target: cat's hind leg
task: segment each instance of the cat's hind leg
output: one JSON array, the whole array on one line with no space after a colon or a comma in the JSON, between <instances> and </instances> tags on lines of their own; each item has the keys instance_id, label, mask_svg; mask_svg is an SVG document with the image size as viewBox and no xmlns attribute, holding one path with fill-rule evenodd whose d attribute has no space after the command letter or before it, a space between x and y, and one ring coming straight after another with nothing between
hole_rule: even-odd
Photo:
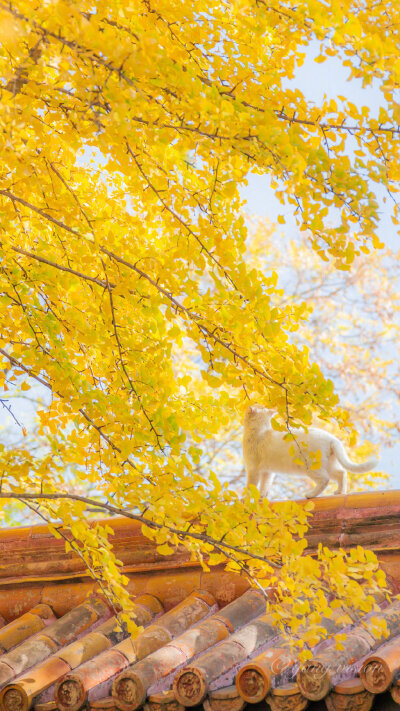
<instances>
[{"instance_id":1,"label":"cat's hind leg","mask_svg":"<svg viewBox=\"0 0 400 711\"><path fill-rule=\"evenodd\" d=\"M316 483L316 485L310 493L306 494L306 498L313 498L317 496L324 491L324 489L328 486L329 482L329 476L325 473L321 472L316 478L312 477ZM310 473L307 474L310 475Z\"/></svg>"},{"instance_id":2,"label":"cat's hind leg","mask_svg":"<svg viewBox=\"0 0 400 711\"><path fill-rule=\"evenodd\" d=\"M271 493L272 485L275 475L273 472L264 471L260 473L260 493L261 497L268 498L269 500Z\"/></svg>"},{"instance_id":3,"label":"cat's hind leg","mask_svg":"<svg viewBox=\"0 0 400 711\"><path fill-rule=\"evenodd\" d=\"M339 466L331 472L331 477L337 482L338 486L334 494L347 494L347 471Z\"/></svg>"},{"instance_id":4,"label":"cat's hind leg","mask_svg":"<svg viewBox=\"0 0 400 711\"><path fill-rule=\"evenodd\" d=\"M343 466L340 463L334 453L331 453L328 462L328 467L327 467L330 478L337 482L337 488L334 494L347 494L347 472Z\"/></svg>"}]
</instances>

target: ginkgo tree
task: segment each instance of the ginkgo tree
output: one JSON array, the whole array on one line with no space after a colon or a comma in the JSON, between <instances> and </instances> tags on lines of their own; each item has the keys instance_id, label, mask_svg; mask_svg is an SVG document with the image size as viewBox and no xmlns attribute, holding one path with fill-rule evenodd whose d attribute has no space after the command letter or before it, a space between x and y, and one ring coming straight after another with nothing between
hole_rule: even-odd
<instances>
[{"instance_id":1,"label":"ginkgo tree","mask_svg":"<svg viewBox=\"0 0 400 711\"><path fill-rule=\"evenodd\" d=\"M4 386L26 389L39 384L49 399L38 415L46 446L24 457L25 446L3 448L1 498L22 500L46 520L60 520L65 528L51 524L55 535L65 535L107 593L129 610L130 601L104 525L87 526L87 506L141 520L146 533L166 556L180 544L205 565L223 563L250 576L254 584L274 586L282 597L304 596L322 611L330 593L364 610L374 604L370 592L384 584L384 576L362 550L329 554L322 547L316 559L303 555L310 508L289 502L272 506L253 489L241 495L221 484L211 467L206 476L198 470L209 441L240 418L248 403L258 400L278 410L282 427L308 426L314 415L355 432L349 411L340 405L332 383L293 336L310 314L306 302L281 299L276 274L247 264L246 231L239 191L250 171L270 175L276 195L294 209L300 229L307 232L310 248L341 270L350 270L355 256L378 249L378 204L373 185L383 185L391 197L396 225L399 169L399 108L395 97L400 79L398 52L400 10L395 3L308 0L298 3L256 0L172 2L168 0L18 0L0 3L1 77L0 351ZM382 106L377 117L357 108L345 97L315 107L284 81L294 75L311 40L321 43L319 60L336 55L365 85L375 80L382 90ZM91 496L70 494L73 478L93 492ZM360 585L359 566L368 586Z\"/></svg>"}]
</instances>

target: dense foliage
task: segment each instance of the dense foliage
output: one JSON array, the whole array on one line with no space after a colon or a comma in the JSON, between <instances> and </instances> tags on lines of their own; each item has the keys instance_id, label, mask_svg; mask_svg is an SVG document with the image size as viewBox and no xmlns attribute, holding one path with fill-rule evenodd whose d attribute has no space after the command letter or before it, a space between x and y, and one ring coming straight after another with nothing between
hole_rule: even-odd
<instances>
[{"instance_id":1,"label":"dense foliage","mask_svg":"<svg viewBox=\"0 0 400 711\"><path fill-rule=\"evenodd\" d=\"M330 554L321 548L318 561L303 555L309 511L291 502L272 507L252 490L242 495L222 485L212 469L201 468L210 443L224 428L237 427L248 401L259 401L278 410L282 428L311 422L313 415L352 432L351 412L340 406L332 384L295 336L310 314L307 302L281 298L276 273L248 261L245 224L238 191L250 171L269 174L277 195L295 209L300 230L306 231L310 249L339 270L350 270L355 257L378 249L378 207L373 183L387 187L396 221L399 177L399 107L394 98L400 82L398 3L359 0L239 1L104 0L17 0L0 3L1 149L0 191L1 211L0 331L4 386L27 390L37 384L50 395L39 414L43 443L33 451L23 443L2 451L2 497L21 496L46 519L58 518L71 528L74 546L106 587L129 606L104 527L88 528L84 511L94 504L67 498L72 484L79 481L99 507L141 518L146 532L166 555L179 543L210 564L225 561L234 569L245 569L255 580L280 586L282 594L310 595L319 586L318 609L326 607L327 580L335 594L367 609L371 602L359 585L358 565L372 586L384 583L373 556L366 561L364 551ZM348 66L352 76L379 83L385 102L377 118L346 99L309 106L300 91L287 88L286 79L294 75L311 40L321 43L320 60L334 54Z\"/></svg>"}]
</instances>

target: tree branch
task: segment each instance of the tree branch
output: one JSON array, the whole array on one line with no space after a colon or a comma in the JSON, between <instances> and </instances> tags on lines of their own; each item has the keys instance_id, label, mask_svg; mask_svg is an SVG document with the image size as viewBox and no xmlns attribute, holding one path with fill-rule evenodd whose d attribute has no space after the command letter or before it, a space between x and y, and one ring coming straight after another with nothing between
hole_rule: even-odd
<instances>
[{"instance_id":1,"label":"tree branch","mask_svg":"<svg viewBox=\"0 0 400 711\"><path fill-rule=\"evenodd\" d=\"M122 516L139 522L151 528L159 530L166 530L175 535L181 540L190 539L194 539L211 545L216 548L233 551L245 557L261 561L275 569L281 569L283 566L267 558L249 552L242 548L230 545L222 541L216 540L206 534L202 534L194 532L177 529L173 527L155 522L139 514L135 514L124 508L116 507L110 504L99 502L93 499L75 494L64 493L48 494L38 494L19 492L6 493L0 492L0 499L16 499L21 501L58 500L75 500L86 504L90 506L94 506L110 513Z\"/></svg>"},{"instance_id":2,"label":"tree branch","mask_svg":"<svg viewBox=\"0 0 400 711\"><path fill-rule=\"evenodd\" d=\"M12 246L12 250L21 255L26 256L39 262L47 265L57 269L71 274L86 281L93 283L105 289L107 288L107 284L104 280L94 277L88 275L68 267L61 265L50 260L18 247ZM115 288L115 284L109 283L110 288Z\"/></svg>"},{"instance_id":3,"label":"tree branch","mask_svg":"<svg viewBox=\"0 0 400 711\"><path fill-rule=\"evenodd\" d=\"M56 393L61 399L64 399L63 395L58 391L54 391L52 385L33 372L32 370L28 368L22 363L5 351L4 349L0 348L0 353L15 367L24 371L31 377L51 391ZM102 431L102 427L96 424L90 417L82 407L78 411L86 420L99 434L102 439L108 443L113 450L121 454L120 448ZM128 458L123 461L125 462L132 468L138 471L136 465ZM155 483L149 479L147 480L151 483Z\"/></svg>"},{"instance_id":4,"label":"tree branch","mask_svg":"<svg viewBox=\"0 0 400 711\"><path fill-rule=\"evenodd\" d=\"M183 220L181 216L172 209L161 196L159 191L153 184L145 173L141 165L134 154L128 142L126 144L128 152L135 163L138 169L149 188L150 188L164 208L198 243L202 251L206 253L209 258L221 272L227 280L234 288L236 291L238 290L232 278L216 258L207 248L191 227Z\"/></svg>"},{"instance_id":5,"label":"tree branch","mask_svg":"<svg viewBox=\"0 0 400 711\"><path fill-rule=\"evenodd\" d=\"M123 355L123 351L121 341L118 332L118 327L116 321L114 302L112 294L112 290L109 284L106 269L103 262L103 266L106 278L107 289L109 296L112 323L113 325L114 335L116 340L122 368L130 387L131 391L135 396L139 404L140 408L146 419L155 437L158 448L165 454L165 452L161 442L161 436L157 431L153 423L153 422L144 406L141 397L133 383L126 366Z\"/></svg>"}]
</instances>

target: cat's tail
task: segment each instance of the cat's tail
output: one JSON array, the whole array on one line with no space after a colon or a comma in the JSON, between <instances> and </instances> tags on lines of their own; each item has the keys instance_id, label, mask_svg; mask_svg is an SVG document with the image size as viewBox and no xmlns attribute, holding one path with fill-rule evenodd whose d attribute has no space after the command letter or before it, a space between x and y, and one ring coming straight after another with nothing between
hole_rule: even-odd
<instances>
[{"instance_id":1,"label":"cat's tail","mask_svg":"<svg viewBox=\"0 0 400 711\"><path fill-rule=\"evenodd\" d=\"M367 472L373 470L377 466L378 462L377 458L372 458L364 462L356 463L351 461L348 457L346 453L345 449L343 445L338 439L334 438L332 441L332 452L336 457L340 464L348 471L355 473L362 473Z\"/></svg>"}]
</instances>

